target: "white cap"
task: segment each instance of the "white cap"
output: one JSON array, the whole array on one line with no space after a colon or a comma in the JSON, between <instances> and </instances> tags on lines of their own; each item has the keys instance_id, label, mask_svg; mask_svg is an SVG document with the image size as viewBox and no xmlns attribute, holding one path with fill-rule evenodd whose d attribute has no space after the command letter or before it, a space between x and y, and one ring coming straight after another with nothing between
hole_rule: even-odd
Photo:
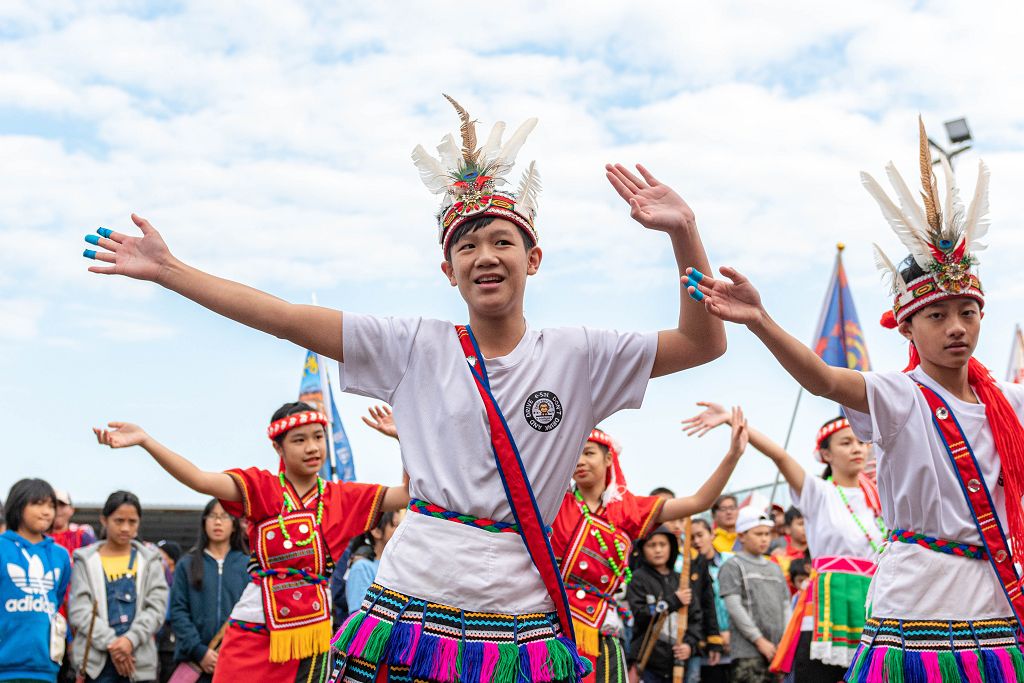
<instances>
[{"instance_id":1,"label":"white cap","mask_svg":"<svg viewBox=\"0 0 1024 683\"><path fill-rule=\"evenodd\" d=\"M66 505L71 505L71 499L69 494L66 490L60 489L55 489L55 496L57 501Z\"/></svg>"},{"instance_id":2,"label":"white cap","mask_svg":"<svg viewBox=\"0 0 1024 683\"><path fill-rule=\"evenodd\" d=\"M767 526L769 529L774 528L774 521L767 515L765 511L757 509L756 507L749 505L739 510L735 529L739 533L744 533L759 526Z\"/></svg>"}]
</instances>

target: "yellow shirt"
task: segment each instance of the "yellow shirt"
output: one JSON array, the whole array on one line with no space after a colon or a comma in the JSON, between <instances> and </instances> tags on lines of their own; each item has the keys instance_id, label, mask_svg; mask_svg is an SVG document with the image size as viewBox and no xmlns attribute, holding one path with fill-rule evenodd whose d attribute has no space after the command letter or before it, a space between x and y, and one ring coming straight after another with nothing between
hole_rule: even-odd
<instances>
[{"instance_id":1,"label":"yellow shirt","mask_svg":"<svg viewBox=\"0 0 1024 683\"><path fill-rule=\"evenodd\" d=\"M120 556L105 556L101 554L100 557L104 572L108 581L112 581L126 577L134 577L136 573L138 562L129 569L129 562L132 554Z\"/></svg>"},{"instance_id":2,"label":"yellow shirt","mask_svg":"<svg viewBox=\"0 0 1024 683\"><path fill-rule=\"evenodd\" d=\"M713 546L718 553L735 552L736 548L738 534L734 531L730 532L720 528L714 529Z\"/></svg>"}]
</instances>

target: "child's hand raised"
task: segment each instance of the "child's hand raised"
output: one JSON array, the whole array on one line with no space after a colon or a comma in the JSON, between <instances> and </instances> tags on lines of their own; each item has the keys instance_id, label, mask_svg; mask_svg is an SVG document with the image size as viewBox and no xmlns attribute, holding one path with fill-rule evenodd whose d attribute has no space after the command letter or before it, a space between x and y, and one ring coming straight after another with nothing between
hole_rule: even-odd
<instances>
[{"instance_id":1,"label":"child's hand raised","mask_svg":"<svg viewBox=\"0 0 1024 683\"><path fill-rule=\"evenodd\" d=\"M661 183L643 166L638 163L636 167L642 178L637 177L621 164L607 164L606 169L606 177L616 191L630 206L630 216L646 228L667 232L690 229L696 227L694 213L685 201L670 187Z\"/></svg>"},{"instance_id":2,"label":"child's hand raised","mask_svg":"<svg viewBox=\"0 0 1024 683\"><path fill-rule=\"evenodd\" d=\"M392 409L386 405L374 406L369 408L370 419L363 415L361 419L365 424L386 436L399 440L398 432L393 417Z\"/></svg>"},{"instance_id":3,"label":"child's hand raised","mask_svg":"<svg viewBox=\"0 0 1024 683\"><path fill-rule=\"evenodd\" d=\"M102 228L97 229L99 236L89 234L85 240L101 250L87 249L82 253L85 257L112 264L108 266L90 266L89 272L104 274L116 274L142 280L157 281L162 271L171 261L173 257L159 233L144 219L132 213L131 219L142 232L142 237L135 237Z\"/></svg>"},{"instance_id":4,"label":"child's hand raised","mask_svg":"<svg viewBox=\"0 0 1024 683\"><path fill-rule=\"evenodd\" d=\"M733 407L730 422L732 426L732 430L729 454L731 455L738 456L743 454L749 442L749 434L747 422L743 415L742 409L738 407Z\"/></svg>"},{"instance_id":5,"label":"child's hand raised","mask_svg":"<svg viewBox=\"0 0 1024 683\"><path fill-rule=\"evenodd\" d=\"M718 279L703 274L693 268L687 268L683 278L691 297L698 301L703 301L708 312L722 320L747 325L761 321L766 314L758 292L747 278L731 267L724 266L719 269L721 274L730 280Z\"/></svg>"},{"instance_id":6,"label":"child's hand raised","mask_svg":"<svg viewBox=\"0 0 1024 683\"><path fill-rule=\"evenodd\" d=\"M716 427L730 422L732 413L721 405L710 402L697 402L697 405L706 408L703 412L680 421L687 436L695 436L702 437L708 432Z\"/></svg>"},{"instance_id":7,"label":"child's hand raised","mask_svg":"<svg viewBox=\"0 0 1024 683\"><path fill-rule=\"evenodd\" d=\"M107 429L92 428L99 444L108 446L112 448L123 448L142 444L149 436L142 428L135 424L120 422L110 422Z\"/></svg>"}]
</instances>

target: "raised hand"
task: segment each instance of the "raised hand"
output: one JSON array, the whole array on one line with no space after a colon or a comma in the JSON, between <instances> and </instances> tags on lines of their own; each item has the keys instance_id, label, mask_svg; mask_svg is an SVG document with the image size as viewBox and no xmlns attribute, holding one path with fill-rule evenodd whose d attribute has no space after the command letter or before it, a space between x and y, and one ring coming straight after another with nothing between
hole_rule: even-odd
<instances>
[{"instance_id":1,"label":"raised hand","mask_svg":"<svg viewBox=\"0 0 1024 683\"><path fill-rule=\"evenodd\" d=\"M146 220L132 213L132 220L142 233L142 237L135 237L102 228L97 230L100 236L88 235L85 240L101 250L86 249L83 256L114 265L89 267L89 272L104 274L116 274L142 280L156 281L163 269L173 258L168 248L160 235Z\"/></svg>"},{"instance_id":2,"label":"raised hand","mask_svg":"<svg viewBox=\"0 0 1024 683\"><path fill-rule=\"evenodd\" d=\"M364 423L384 435L394 439L399 440L397 428L394 422L392 410L389 406L385 405L375 406L369 408L370 420L365 415L361 418Z\"/></svg>"},{"instance_id":3,"label":"raised hand","mask_svg":"<svg viewBox=\"0 0 1024 683\"><path fill-rule=\"evenodd\" d=\"M643 166L638 163L636 167L641 177L636 176L621 164L610 165L606 166L606 177L615 190L630 206L630 216L646 228L667 232L695 228L694 213L685 201L670 187L661 183Z\"/></svg>"},{"instance_id":4,"label":"raised hand","mask_svg":"<svg viewBox=\"0 0 1024 683\"><path fill-rule=\"evenodd\" d=\"M150 436L141 428L135 424L120 422L110 422L107 429L92 428L99 444L108 446L112 448L123 448L142 444Z\"/></svg>"},{"instance_id":5,"label":"raised hand","mask_svg":"<svg viewBox=\"0 0 1024 683\"><path fill-rule=\"evenodd\" d=\"M746 448L749 442L749 432L747 422L740 407L733 407L730 420L732 428L730 447L730 453L734 455L742 455Z\"/></svg>"},{"instance_id":6,"label":"raised hand","mask_svg":"<svg viewBox=\"0 0 1024 683\"><path fill-rule=\"evenodd\" d=\"M683 279L687 285L687 290L695 300L704 302L707 312L723 320L740 324L757 323L766 315L758 292L747 278L731 267L722 266L719 270L721 274L730 280L718 279L700 273L692 268L687 268Z\"/></svg>"},{"instance_id":7,"label":"raised hand","mask_svg":"<svg viewBox=\"0 0 1024 683\"><path fill-rule=\"evenodd\" d=\"M695 436L702 437L708 432L716 427L729 422L732 416L731 412L718 404L710 402L697 402L697 405L706 408L703 412L680 421L687 436Z\"/></svg>"}]
</instances>

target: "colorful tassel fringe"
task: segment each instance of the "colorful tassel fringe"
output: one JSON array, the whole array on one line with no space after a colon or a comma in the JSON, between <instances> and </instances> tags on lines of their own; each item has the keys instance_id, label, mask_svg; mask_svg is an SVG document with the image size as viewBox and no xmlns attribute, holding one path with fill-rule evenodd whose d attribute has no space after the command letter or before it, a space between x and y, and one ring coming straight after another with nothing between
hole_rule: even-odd
<instances>
[{"instance_id":1,"label":"colorful tassel fringe","mask_svg":"<svg viewBox=\"0 0 1024 683\"><path fill-rule=\"evenodd\" d=\"M411 678L435 680L444 683L546 683L554 681L581 679L591 671L590 662L579 655L572 641L563 636L543 641L535 641L520 645L456 640L422 632L421 626L404 620L394 624L360 612L352 615L345 623L332 643L335 648L349 656L374 664L409 666Z\"/></svg>"},{"instance_id":2,"label":"colorful tassel fringe","mask_svg":"<svg viewBox=\"0 0 1024 683\"><path fill-rule=\"evenodd\" d=\"M882 646L868 648L862 645L858 650L847 674L847 680L851 683L962 683L1024 683L1024 657L1019 648L993 648L978 650L930 652L917 652Z\"/></svg>"}]
</instances>

